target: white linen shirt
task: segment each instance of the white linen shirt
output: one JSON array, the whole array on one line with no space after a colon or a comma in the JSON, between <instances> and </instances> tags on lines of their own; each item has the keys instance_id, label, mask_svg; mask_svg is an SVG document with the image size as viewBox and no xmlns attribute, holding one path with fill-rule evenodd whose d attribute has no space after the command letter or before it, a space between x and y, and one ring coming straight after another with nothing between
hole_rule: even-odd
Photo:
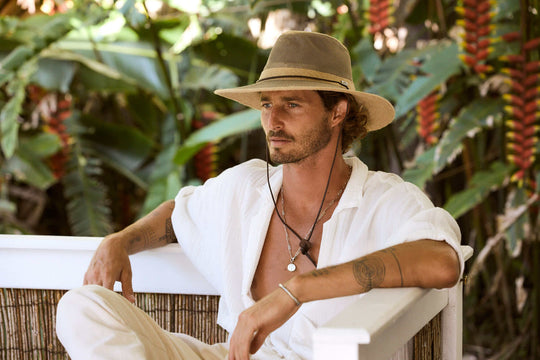
<instances>
[{"instance_id":1,"label":"white linen shirt","mask_svg":"<svg viewBox=\"0 0 540 360\"><path fill-rule=\"evenodd\" d=\"M257 267L274 207L268 188L266 176L266 163L261 160L252 160L227 170L217 177L209 180L202 186L189 186L181 189L175 199L175 206L172 216L172 224L179 243L195 266L221 295L217 322L231 334L236 325L238 316L242 311L254 304L250 290L254 274ZM463 259L460 248L460 231L456 222L445 210L435 207L423 192L413 184L405 182L397 175L371 171L356 157L344 159L352 168L351 177L333 214L324 224L317 267L320 268L346 262L384 248L404 242L425 239L446 241L456 250L463 272ZM312 358L312 336L315 329L332 318L360 295L304 303L295 315L268 337L262 348L252 359L282 358L303 360ZM270 183L274 194L278 194L282 181L282 167L270 167ZM289 255L284 251L284 258Z\"/></svg>"}]
</instances>

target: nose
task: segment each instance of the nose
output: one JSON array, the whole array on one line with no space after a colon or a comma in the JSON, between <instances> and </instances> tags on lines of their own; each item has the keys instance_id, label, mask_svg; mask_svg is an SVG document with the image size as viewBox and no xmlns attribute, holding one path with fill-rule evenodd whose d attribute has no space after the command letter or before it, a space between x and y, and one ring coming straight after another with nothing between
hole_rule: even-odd
<instances>
[{"instance_id":1,"label":"nose","mask_svg":"<svg viewBox=\"0 0 540 360\"><path fill-rule=\"evenodd\" d=\"M268 130L272 130L274 131L279 130L283 128L283 122L279 114L279 111L276 106L271 108L265 111L263 117L265 118L267 125Z\"/></svg>"}]
</instances>

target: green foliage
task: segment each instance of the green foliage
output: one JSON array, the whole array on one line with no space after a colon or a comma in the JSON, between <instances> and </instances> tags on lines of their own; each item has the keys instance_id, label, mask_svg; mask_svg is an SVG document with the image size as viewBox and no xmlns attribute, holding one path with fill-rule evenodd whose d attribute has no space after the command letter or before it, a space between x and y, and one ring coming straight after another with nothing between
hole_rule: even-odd
<instances>
[{"instance_id":1,"label":"green foliage","mask_svg":"<svg viewBox=\"0 0 540 360\"><path fill-rule=\"evenodd\" d=\"M83 119L84 127L91 130L84 138L85 145L101 162L124 176L132 181L143 189L147 188L146 180L140 177L137 172L141 167L151 153L154 144L153 140L134 127L120 124L116 124L95 119Z\"/></svg>"},{"instance_id":2,"label":"green foliage","mask_svg":"<svg viewBox=\"0 0 540 360\"><path fill-rule=\"evenodd\" d=\"M174 158L175 163L179 165L183 165L198 151L209 142L220 140L226 137L236 135L243 132L260 128L260 112L256 110L245 110L223 118L197 131L193 132L183 145L177 152Z\"/></svg>"},{"instance_id":3,"label":"green foliage","mask_svg":"<svg viewBox=\"0 0 540 360\"><path fill-rule=\"evenodd\" d=\"M488 194L502 186L512 172L512 167L499 162L493 162L489 170L476 172L472 178L467 189L457 193L444 205L445 209L456 218L457 218L463 215L485 200Z\"/></svg>"},{"instance_id":4,"label":"green foliage","mask_svg":"<svg viewBox=\"0 0 540 360\"><path fill-rule=\"evenodd\" d=\"M416 185L421 188L424 188L426 183L431 179L434 173L435 165L435 154L436 148L432 146L432 148L422 153L416 157L415 162L413 166L405 170L402 175L405 180L410 182Z\"/></svg>"},{"instance_id":5,"label":"green foliage","mask_svg":"<svg viewBox=\"0 0 540 360\"><path fill-rule=\"evenodd\" d=\"M2 137L1 141L2 149L6 157L9 158L13 155L17 145L19 124L17 120L22 108L22 103L24 100L24 96L25 82L11 82L7 88L8 94L12 96L11 98L2 109L0 113L0 129Z\"/></svg>"},{"instance_id":6,"label":"green foliage","mask_svg":"<svg viewBox=\"0 0 540 360\"><path fill-rule=\"evenodd\" d=\"M45 133L41 133L36 135L21 139L20 145L15 152L13 156L6 160L3 164L1 170L2 174L12 174L17 180L31 185L43 190L46 189L56 182L51 170L47 167L43 160L57 152L60 148L60 141L56 135Z\"/></svg>"},{"instance_id":7,"label":"green foliage","mask_svg":"<svg viewBox=\"0 0 540 360\"><path fill-rule=\"evenodd\" d=\"M401 173L404 178L426 190L437 205L442 205L458 219L465 244L475 245L475 255L484 250L483 262L473 261L480 274L466 296L475 314L466 314L465 328L466 342L486 351L480 357L501 358L540 351L533 341L540 331L538 317L531 316L540 286L540 278L532 269L538 269L538 261L531 254L539 254L537 201L535 197L540 193L540 171L536 160L519 182L509 180L516 170L507 161L508 114L502 94L510 93L508 75L502 70L513 65L500 56L520 54L522 41L540 37L538 0L523 2L504 0L492 1L489 53L483 61L491 70L480 74L462 63L464 28L457 22L456 1L400 1L388 32L370 35L367 15L371 1L352 2L324 1L276 2L247 0L169 1L156 13L147 14L142 0L110 4L76 0L74 8L63 14L0 18L0 174L0 216L3 220L2 230L21 228L9 219L17 218L21 202L9 194L10 184L36 188L50 196L49 203L66 205L72 235L103 235L148 212L163 201L173 198L181 186L202 182L195 174L194 154L210 143L225 143L237 148L225 150L237 155L240 136L245 147L248 132L259 127L258 111L249 110L213 94L213 90L255 82L265 63L269 49L260 49L247 24L259 19L263 31L288 10L288 21L336 36L349 47L357 88L384 96L396 106L395 124L362 139L360 156L373 168ZM418 103L434 90L439 94L433 134L439 141L427 145L417 132ZM63 127L51 120L59 120L52 95L64 95L70 101ZM54 157L70 150L64 176L51 169ZM400 28L409 30L402 46L392 51L388 44ZM500 39L504 34L525 30L519 41L507 42ZM517 290L527 293L526 300L517 311ZM527 62L540 61L537 50L529 52ZM503 250L492 245L494 238L505 238ZM512 222L502 227L500 217ZM540 154L540 142L536 142L535 154ZM494 312L502 316L482 316ZM528 12L520 9L527 2ZM282 12L273 18L275 9ZM350 5L346 13L343 4Z\"/></svg>"},{"instance_id":8,"label":"green foliage","mask_svg":"<svg viewBox=\"0 0 540 360\"><path fill-rule=\"evenodd\" d=\"M513 256L520 253L519 252L522 247L522 242L527 240L527 231L530 221L530 216L528 212L524 212L505 230L506 243L508 251ZM522 188L516 188L509 198L509 202L508 207L513 208L517 208L527 203L528 197L526 191Z\"/></svg>"},{"instance_id":9,"label":"green foliage","mask_svg":"<svg viewBox=\"0 0 540 360\"><path fill-rule=\"evenodd\" d=\"M499 99L494 99L476 98L460 111L450 124L436 148L435 165L434 171L438 172L453 161L462 148L462 144L465 138L471 138L476 134L496 125L500 125L504 105Z\"/></svg>"},{"instance_id":10,"label":"green foliage","mask_svg":"<svg viewBox=\"0 0 540 360\"><path fill-rule=\"evenodd\" d=\"M71 147L69 159L66 170L66 174L62 179L64 187L64 193L67 200L67 206L68 218L73 235L84 236L104 236L112 231L110 215L110 209L107 202L107 197L105 188L99 179L103 172L101 162L89 153L93 150L88 149L83 141L75 141ZM74 114L67 122L73 136L77 137L83 135L87 130L78 123L78 114Z\"/></svg>"}]
</instances>

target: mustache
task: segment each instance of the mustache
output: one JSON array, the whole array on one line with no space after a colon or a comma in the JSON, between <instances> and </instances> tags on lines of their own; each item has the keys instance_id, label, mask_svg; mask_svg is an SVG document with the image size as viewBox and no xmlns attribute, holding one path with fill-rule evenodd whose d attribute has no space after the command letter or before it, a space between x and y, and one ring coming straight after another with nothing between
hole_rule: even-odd
<instances>
[{"instance_id":1,"label":"mustache","mask_svg":"<svg viewBox=\"0 0 540 360\"><path fill-rule=\"evenodd\" d=\"M294 140L294 137L281 130L277 131L269 130L269 131L266 137L268 141L272 137L277 137L282 138L288 140Z\"/></svg>"}]
</instances>

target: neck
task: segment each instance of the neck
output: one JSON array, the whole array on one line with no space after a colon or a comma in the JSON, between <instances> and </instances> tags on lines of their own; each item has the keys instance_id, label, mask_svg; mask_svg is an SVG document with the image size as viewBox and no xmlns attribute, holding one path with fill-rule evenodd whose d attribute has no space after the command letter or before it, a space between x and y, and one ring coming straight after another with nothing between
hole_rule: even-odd
<instances>
[{"instance_id":1,"label":"neck","mask_svg":"<svg viewBox=\"0 0 540 360\"><path fill-rule=\"evenodd\" d=\"M345 162L342 156L340 147L335 154L335 141L331 141L327 147L316 154L297 163L283 164L283 189L287 194L288 201L300 204L308 208L320 205L328 183L328 188L325 199L325 203L329 202L338 191L342 189L350 174L349 166Z\"/></svg>"},{"instance_id":2,"label":"neck","mask_svg":"<svg viewBox=\"0 0 540 360\"><path fill-rule=\"evenodd\" d=\"M330 173L330 165L326 166L299 167L283 165L283 189L287 194L287 198L294 202L299 201L306 204L316 204L321 202L328 181L328 177ZM339 154L333 168L328 188L328 193L324 202L329 201L329 197L341 189L349 176L349 167Z\"/></svg>"}]
</instances>

